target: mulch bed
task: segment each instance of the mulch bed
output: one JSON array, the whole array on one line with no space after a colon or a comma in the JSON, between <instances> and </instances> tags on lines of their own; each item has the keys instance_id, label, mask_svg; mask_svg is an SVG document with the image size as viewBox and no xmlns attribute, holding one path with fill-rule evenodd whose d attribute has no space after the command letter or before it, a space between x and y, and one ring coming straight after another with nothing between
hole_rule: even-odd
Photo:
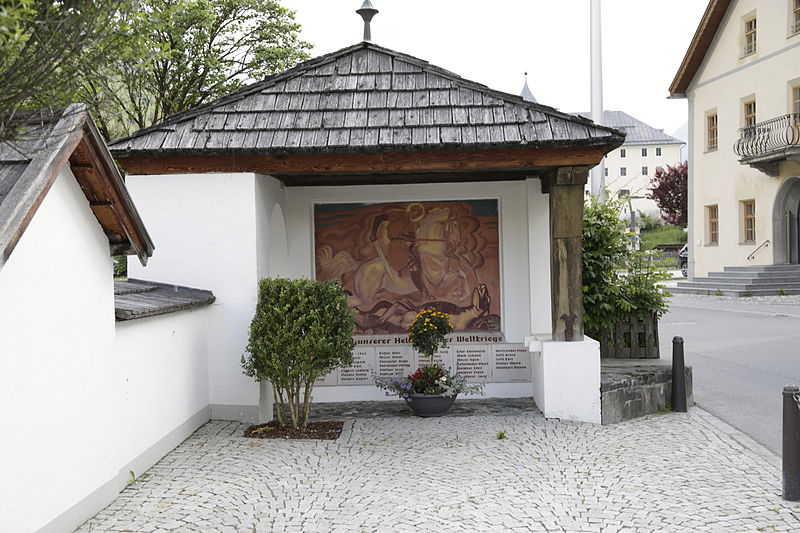
<instances>
[{"instance_id":1,"label":"mulch bed","mask_svg":"<svg viewBox=\"0 0 800 533\"><path fill-rule=\"evenodd\" d=\"M305 431L290 426L280 427L274 421L266 424L254 425L246 429L244 435L245 437L267 439L302 439L325 440L336 440L341 434L344 422L338 421L309 422Z\"/></svg>"}]
</instances>

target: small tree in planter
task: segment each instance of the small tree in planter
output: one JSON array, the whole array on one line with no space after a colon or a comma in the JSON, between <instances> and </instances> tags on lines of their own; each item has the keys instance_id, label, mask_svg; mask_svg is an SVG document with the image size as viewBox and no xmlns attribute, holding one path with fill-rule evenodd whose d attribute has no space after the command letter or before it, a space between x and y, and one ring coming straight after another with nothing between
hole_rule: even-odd
<instances>
[{"instance_id":1,"label":"small tree in planter","mask_svg":"<svg viewBox=\"0 0 800 533\"><path fill-rule=\"evenodd\" d=\"M335 281L318 282L304 279L293 280L277 278L260 280L259 296L255 315L251 323L247 353L241 360L244 373L258 381L267 380L272 383L277 410L277 423L282 426L286 424L284 414L288 410L291 426L306 430L314 383L320 377L339 367L352 364L354 317L347 304L345 293Z\"/></svg>"}]
</instances>

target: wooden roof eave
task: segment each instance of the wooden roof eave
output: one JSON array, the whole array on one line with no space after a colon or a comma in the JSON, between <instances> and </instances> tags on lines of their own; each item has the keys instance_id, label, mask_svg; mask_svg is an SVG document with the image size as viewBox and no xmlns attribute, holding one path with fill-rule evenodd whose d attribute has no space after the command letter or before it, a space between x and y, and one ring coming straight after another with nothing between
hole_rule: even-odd
<instances>
[{"instance_id":1,"label":"wooden roof eave","mask_svg":"<svg viewBox=\"0 0 800 533\"><path fill-rule=\"evenodd\" d=\"M730 4L731 0L710 0L682 62L669 88L670 98L684 98L694 78L701 66L710 46L713 41Z\"/></svg>"},{"instance_id":2,"label":"wooden roof eave","mask_svg":"<svg viewBox=\"0 0 800 533\"><path fill-rule=\"evenodd\" d=\"M116 153L121 165L129 174L140 175L220 173L256 173L282 177L308 175L405 175L443 173L484 173L515 172L565 166L593 166L598 164L607 153L622 145L624 134L590 143L544 147L533 145L479 149L465 149L397 150L385 146L383 151L345 152L216 153L195 153L155 154Z\"/></svg>"},{"instance_id":3,"label":"wooden roof eave","mask_svg":"<svg viewBox=\"0 0 800 533\"><path fill-rule=\"evenodd\" d=\"M153 243L125 186L121 175L93 121L87 120L83 126L83 136L70 160L72 169L95 215L109 238L113 255L137 255L142 265L146 265L148 258L152 256L154 249ZM102 180L103 175L108 178Z\"/></svg>"},{"instance_id":4,"label":"wooden roof eave","mask_svg":"<svg viewBox=\"0 0 800 533\"><path fill-rule=\"evenodd\" d=\"M126 238L118 242L109 241L111 254L136 254L144 265L153 252L153 244L124 186L120 174L90 117L85 105L72 103L64 112L47 137L55 142L41 150L33 158L0 207L0 269L4 265L64 166L69 162L72 172L85 195L95 216L106 234L110 236L120 227ZM109 182L110 199L102 200L92 195L93 188L88 182L86 176L90 169L110 178ZM81 153L95 154L88 159L81 159ZM118 221L118 227L111 224L112 219ZM98 182L104 181L98 177Z\"/></svg>"},{"instance_id":5,"label":"wooden roof eave","mask_svg":"<svg viewBox=\"0 0 800 533\"><path fill-rule=\"evenodd\" d=\"M67 108L47 137L56 141L54 145L48 146L33 157L27 167L9 192L0 208L0 269L4 265L15 248L75 147L80 141L80 124L84 118L81 113L81 107L72 105Z\"/></svg>"}]
</instances>

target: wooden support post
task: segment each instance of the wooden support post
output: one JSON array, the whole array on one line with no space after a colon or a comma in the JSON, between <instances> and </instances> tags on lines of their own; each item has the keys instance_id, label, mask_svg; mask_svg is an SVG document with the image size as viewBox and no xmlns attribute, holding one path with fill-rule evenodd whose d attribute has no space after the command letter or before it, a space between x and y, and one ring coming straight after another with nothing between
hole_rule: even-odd
<instances>
[{"instance_id":1,"label":"wooden support post","mask_svg":"<svg viewBox=\"0 0 800 533\"><path fill-rule=\"evenodd\" d=\"M560 167L543 178L550 196L551 275L552 329L552 338L556 341L582 341L584 336L583 323L582 268L582 226L584 190L588 174L588 167Z\"/></svg>"}]
</instances>

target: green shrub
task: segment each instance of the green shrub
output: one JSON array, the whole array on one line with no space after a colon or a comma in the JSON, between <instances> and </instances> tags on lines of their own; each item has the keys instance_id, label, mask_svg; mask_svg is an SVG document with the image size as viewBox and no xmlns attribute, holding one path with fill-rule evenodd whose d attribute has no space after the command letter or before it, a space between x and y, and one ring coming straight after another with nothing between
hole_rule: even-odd
<instances>
[{"instance_id":1,"label":"green shrub","mask_svg":"<svg viewBox=\"0 0 800 533\"><path fill-rule=\"evenodd\" d=\"M318 282L304 279L294 280L278 278L261 280L255 315L251 323L247 353L241 359L244 373L258 381L269 380L272 384L277 410L277 423L285 426L284 412L288 411L292 426L302 429L307 427L313 387L317 379L339 367L352 364L354 317L346 302L346 296L339 284L333 281Z\"/></svg>"},{"instance_id":2,"label":"green shrub","mask_svg":"<svg viewBox=\"0 0 800 533\"><path fill-rule=\"evenodd\" d=\"M643 232L648 232L656 230L662 227L662 221L646 214L641 211L638 211L639 224Z\"/></svg>"},{"instance_id":3,"label":"green shrub","mask_svg":"<svg viewBox=\"0 0 800 533\"><path fill-rule=\"evenodd\" d=\"M687 233L681 228L676 226L664 225L640 234L640 247L644 250L652 250L656 245L667 244L685 244L687 241Z\"/></svg>"},{"instance_id":4,"label":"green shrub","mask_svg":"<svg viewBox=\"0 0 800 533\"><path fill-rule=\"evenodd\" d=\"M127 256L113 256L113 275L115 279L123 278L127 278Z\"/></svg>"},{"instance_id":5,"label":"green shrub","mask_svg":"<svg viewBox=\"0 0 800 533\"><path fill-rule=\"evenodd\" d=\"M659 283L669 277L662 262L656 261L649 252L629 250L630 235L626 230L626 223L618 216L624 203L613 198L601 203L592 197L588 199L584 209L583 230L583 285L585 330L591 335L597 335L603 329L612 327L618 323L630 321L633 317L644 317L651 314L661 317L668 307L667 300L668 296L662 289Z\"/></svg>"}]
</instances>

